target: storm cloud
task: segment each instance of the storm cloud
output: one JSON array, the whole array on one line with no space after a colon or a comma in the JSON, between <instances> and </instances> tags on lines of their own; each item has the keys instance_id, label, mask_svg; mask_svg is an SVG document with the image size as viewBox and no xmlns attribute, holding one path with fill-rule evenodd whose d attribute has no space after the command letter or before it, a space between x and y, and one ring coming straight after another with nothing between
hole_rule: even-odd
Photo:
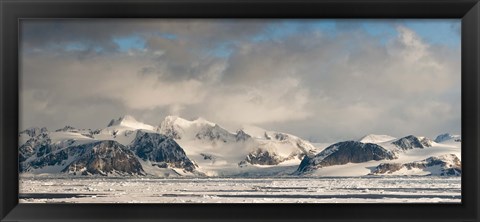
<instances>
[{"instance_id":1,"label":"storm cloud","mask_svg":"<svg viewBox=\"0 0 480 222\"><path fill-rule=\"evenodd\" d=\"M247 124L291 133L313 141L332 141L357 138L369 133L388 134L398 137L413 134L432 137L443 132L460 133L460 45L458 20L422 21L423 26L435 31L435 26L448 27L454 37L445 41L436 39L434 31L424 34L414 21L394 20L369 21L364 20L165 20L39 20L22 22L20 78L20 127L45 126L52 130L68 125L83 128L102 128L113 118L127 114L152 125L158 125L166 115L178 115L188 119L202 117L235 131Z\"/></svg>"}]
</instances>

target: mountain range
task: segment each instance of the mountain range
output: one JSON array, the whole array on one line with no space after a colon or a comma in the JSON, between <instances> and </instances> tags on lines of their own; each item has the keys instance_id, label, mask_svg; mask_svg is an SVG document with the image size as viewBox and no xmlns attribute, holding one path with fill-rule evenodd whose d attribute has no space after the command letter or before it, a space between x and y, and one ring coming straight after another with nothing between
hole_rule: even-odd
<instances>
[{"instance_id":1,"label":"mountain range","mask_svg":"<svg viewBox=\"0 0 480 222\"><path fill-rule=\"evenodd\" d=\"M78 129L69 125L51 132L45 128L29 128L19 133L19 168L21 174L52 174L118 176L152 176L167 177L184 176L205 177L228 176L251 176L255 177L276 176L354 176L377 175L431 175L456 176L461 175L461 139L460 135L441 134L435 140L413 135L397 138L391 136L370 134L356 140L338 142L331 144L313 144L301 138L291 134L263 129L255 126L245 126L235 131L230 131L219 125L202 118L187 120L177 116L167 116L157 127L137 121L134 117L127 115L110 121L104 129Z\"/></svg>"}]
</instances>

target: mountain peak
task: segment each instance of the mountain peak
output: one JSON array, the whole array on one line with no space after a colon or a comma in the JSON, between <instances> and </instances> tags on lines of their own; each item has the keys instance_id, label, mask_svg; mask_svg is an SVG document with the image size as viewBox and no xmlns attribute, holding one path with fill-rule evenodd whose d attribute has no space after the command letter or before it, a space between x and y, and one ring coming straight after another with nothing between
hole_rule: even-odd
<instances>
[{"instance_id":1,"label":"mountain peak","mask_svg":"<svg viewBox=\"0 0 480 222\"><path fill-rule=\"evenodd\" d=\"M207 125L214 126L217 124L208 121L205 119L201 117L199 117L194 120L189 120L179 117L180 116L169 115L168 117L167 115L161 125L170 125L174 124L179 126L183 128L186 127L190 127L190 126L195 124L200 125Z\"/></svg>"},{"instance_id":2,"label":"mountain peak","mask_svg":"<svg viewBox=\"0 0 480 222\"><path fill-rule=\"evenodd\" d=\"M193 122L201 124L213 125L211 126L216 125L218 124L216 124L211 122L201 117L200 117L196 118L196 119L191 122Z\"/></svg>"},{"instance_id":3,"label":"mountain peak","mask_svg":"<svg viewBox=\"0 0 480 222\"><path fill-rule=\"evenodd\" d=\"M184 119L178 116L170 115L168 117L167 115L162 123L163 126L163 124L167 124L169 125L174 124L174 123L182 126L189 125L191 121Z\"/></svg>"},{"instance_id":4,"label":"mountain peak","mask_svg":"<svg viewBox=\"0 0 480 222\"><path fill-rule=\"evenodd\" d=\"M126 127L137 129L143 129L152 130L155 128L154 127L144 123L137 121L133 116L129 115L125 115L125 116L120 117L117 119L112 119L108 125L107 127L121 126Z\"/></svg>"},{"instance_id":5,"label":"mountain peak","mask_svg":"<svg viewBox=\"0 0 480 222\"><path fill-rule=\"evenodd\" d=\"M60 129L58 129L54 132L67 132L76 130L76 128L68 125Z\"/></svg>"},{"instance_id":6,"label":"mountain peak","mask_svg":"<svg viewBox=\"0 0 480 222\"><path fill-rule=\"evenodd\" d=\"M420 137L412 135L409 135L402 138L396 140L391 143L404 150L406 150L416 148L422 148L431 147L433 141L426 137Z\"/></svg>"},{"instance_id":7,"label":"mountain peak","mask_svg":"<svg viewBox=\"0 0 480 222\"><path fill-rule=\"evenodd\" d=\"M396 139L397 138L387 135L369 134L368 134L359 139L358 141L364 143L380 143Z\"/></svg>"},{"instance_id":8,"label":"mountain peak","mask_svg":"<svg viewBox=\"0 0 480 222\"><path fill-rule=\"evenodd\" d=\"M26 134L31 137L34 137L43 133L47 133L48 131L46 127L38 128L40 127L33 127L29 128L19 133L22 134Z\"/></svg>"},{"instance_id":9,"label":"mountain peak","mask_svg":"<svg viewBox=\"0 0 480 222\"><path fill-rule=\"evenodd\" d=\"M438 143L439 143L449 140L453 139L457 140L461 139L460 135L453 135L449 133L446 133L438 135L434 141Z\"/></svg>"}]
</instances>

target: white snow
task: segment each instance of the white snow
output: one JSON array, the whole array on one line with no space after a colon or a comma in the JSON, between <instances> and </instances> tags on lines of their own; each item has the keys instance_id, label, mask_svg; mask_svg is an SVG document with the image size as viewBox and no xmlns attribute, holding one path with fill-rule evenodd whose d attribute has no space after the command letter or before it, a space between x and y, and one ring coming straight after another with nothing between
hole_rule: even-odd
<instances>
[{"instance_id":1,"label":"white snow","mask_svg":"<svg viewBox=\"0 0 480 222\"><path fill-rule=\"evenodd\" d=\"M358 141L364 143L380 143L394 140L397 138L387 135L381 135L373 134L369 134L359 139Z\"/></svg>"},{"instance_id":2,"label":"white snow","mask_svg":"<svg viewBox=\"0 0 480 222\"><path fill-rule=\"evenodd\" d=\"M127 128L136 129L142 129L154 131L154 127L150 125L137 121L134 117L129 115L126 115L116 120L112 120L111 124L108 125L111 126L122 126Z\"/></svg>"},{"instance_id":3,"label":"white snow","mask_svg":"<svg viewBox=\"0 0 480 222\"><path fill-rule=\"evenodd\" d=\"M97 134L93 135L96 140L114 140L118 142L123 145L128 145L132 142L135 137L138 130L142 130L148 132L155 132L155 127L147 124L141 123L131 116L127 115L116 120L112 120L111 124L107 127L103 129Z\"/></svg>"},{"instance_id":4,"label":"white snow","mask_svg":"<svg viewBox=\"0 0 480 222\"><path fill-rule=\"evenodd\" d=\"M63 132L59 131L61 132L49 132L49 136L53 144L54 143L58 143L67 140L75 140L77 145L80 144L91 141L93 141L93 139L89 137L83 135L79 133L71 132Z\"/></svg>"}]
</instances>

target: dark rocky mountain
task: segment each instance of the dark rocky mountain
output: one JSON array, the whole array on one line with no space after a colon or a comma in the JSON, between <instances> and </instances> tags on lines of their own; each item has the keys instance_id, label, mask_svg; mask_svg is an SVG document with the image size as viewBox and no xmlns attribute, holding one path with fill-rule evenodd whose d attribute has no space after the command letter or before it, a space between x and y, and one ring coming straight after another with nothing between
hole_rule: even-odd
<instances>
[{"instance_id":1,"label":"dark rocky mountain","mask_svg":"<svg viewBox=\"0 0 480 222\"><path fill-rule=\"evenodd\" d=\"M105 175L114 173L121 174L140 175L144 174L141 164L138 161L133 153L126 147L115 141L99 141L78 145L72 145L75 141L70 141L70 145L63 143L59 145L54 145L58 148L55 150L50 150L42 155L37 155L38 157L28 161L20 162L20 172L28 172L37 169L41 169L51 167L60 168L62 172L87 175L94 174Z\"/></svg>"},{"instance_id":2,"label":"dark rocky mountain","mask_svg":"<svg viewBox=\"0 0 480 222\"><path fill-rule=\"evenodd\" d=\"M236 141L237 139L236 135L231 133L219 126L219 125L215 124L214 126L209 126L207 125L201 128L199 132L195 135L195 138L202 140L212 141L217 142L215 141L220 141L225 143L229 141Z\"/></svg>"},{"instance_id":3,"label":"dark rocky mountain","mask_svg":"<svg viewBox=\"0 0 480 222\"><path fill-rule=\"evenodd\" d=\"M133 153L126 147L115 141L108 140L106 141L95 142L82 147L71 147L70 150L76 150L81 149L81 155L62 171L75 174L79 172L85 175L93 174L106 175L115 173L119 174L140 175L145 175L142 166Z\"/></svg>"},{"instance_id":4,"label":"dark rocky mountain","mask_svg":"<svg viewBox=\"0 0 480 222\"><path fill-rule=\"evenodd\" d=\"M146 160L157 163L164 163L166 164L161 164L158 166L168 166L177 168L181 168L189 172L193 172L197 166L188 158L184 150L170 137L160 134L156 133L152 133L141 131L137 131L137 134L134 140L130 146L131 150L134 151L137 156L143 160L147 161Z\"/></svg>"},{"instance_id":5,"label":"dark rocky mountain","mask_svg":"<svg viewBox=\"0 0 480 222\"><path fill-rule=\"evenodd\" d=\"M403 169L407 170L422 169L420 170L431 171L430 175L451 176L460 176L462 172L460 159L456 155L452 154L448 154L443 156L435 157L431 157L424 160L401 164L402 163L383 163L379 165L374 169L373 169L371 174L390 174L394 173Z\"/></svg>"},{"instance_id":6,"label":"dark rocky mountain","mask_svg":"<svg viewBox=\"0 0 480 222\"><path fill-rule=\"evenodd\" d=\"M429 139L425 137L426 138L421 138L413 136L414 135L411 135L404 137L397 140L391 143L393 144L402 150L407 150L417 148L422 148L431 147L432 145L432 141Z\"/></svg>"},{"instance_id":7,"label":"dark rocky mountain","mask_svg":"<svg viewBox=\"0 0 480 222\"><path fill-rule=\"evenodd\" d=\"M307 172L318 168L335 165L341 165L349 163L360 163L369 161L374 160L395 159L396 158L395 154L376 144L370 143L363 143L356 141L347 141L334 144L328 147L324 150L313 157L309 156L305 156L301 162L296 172L301 173Z\"/></svg>"}]
</instances>

